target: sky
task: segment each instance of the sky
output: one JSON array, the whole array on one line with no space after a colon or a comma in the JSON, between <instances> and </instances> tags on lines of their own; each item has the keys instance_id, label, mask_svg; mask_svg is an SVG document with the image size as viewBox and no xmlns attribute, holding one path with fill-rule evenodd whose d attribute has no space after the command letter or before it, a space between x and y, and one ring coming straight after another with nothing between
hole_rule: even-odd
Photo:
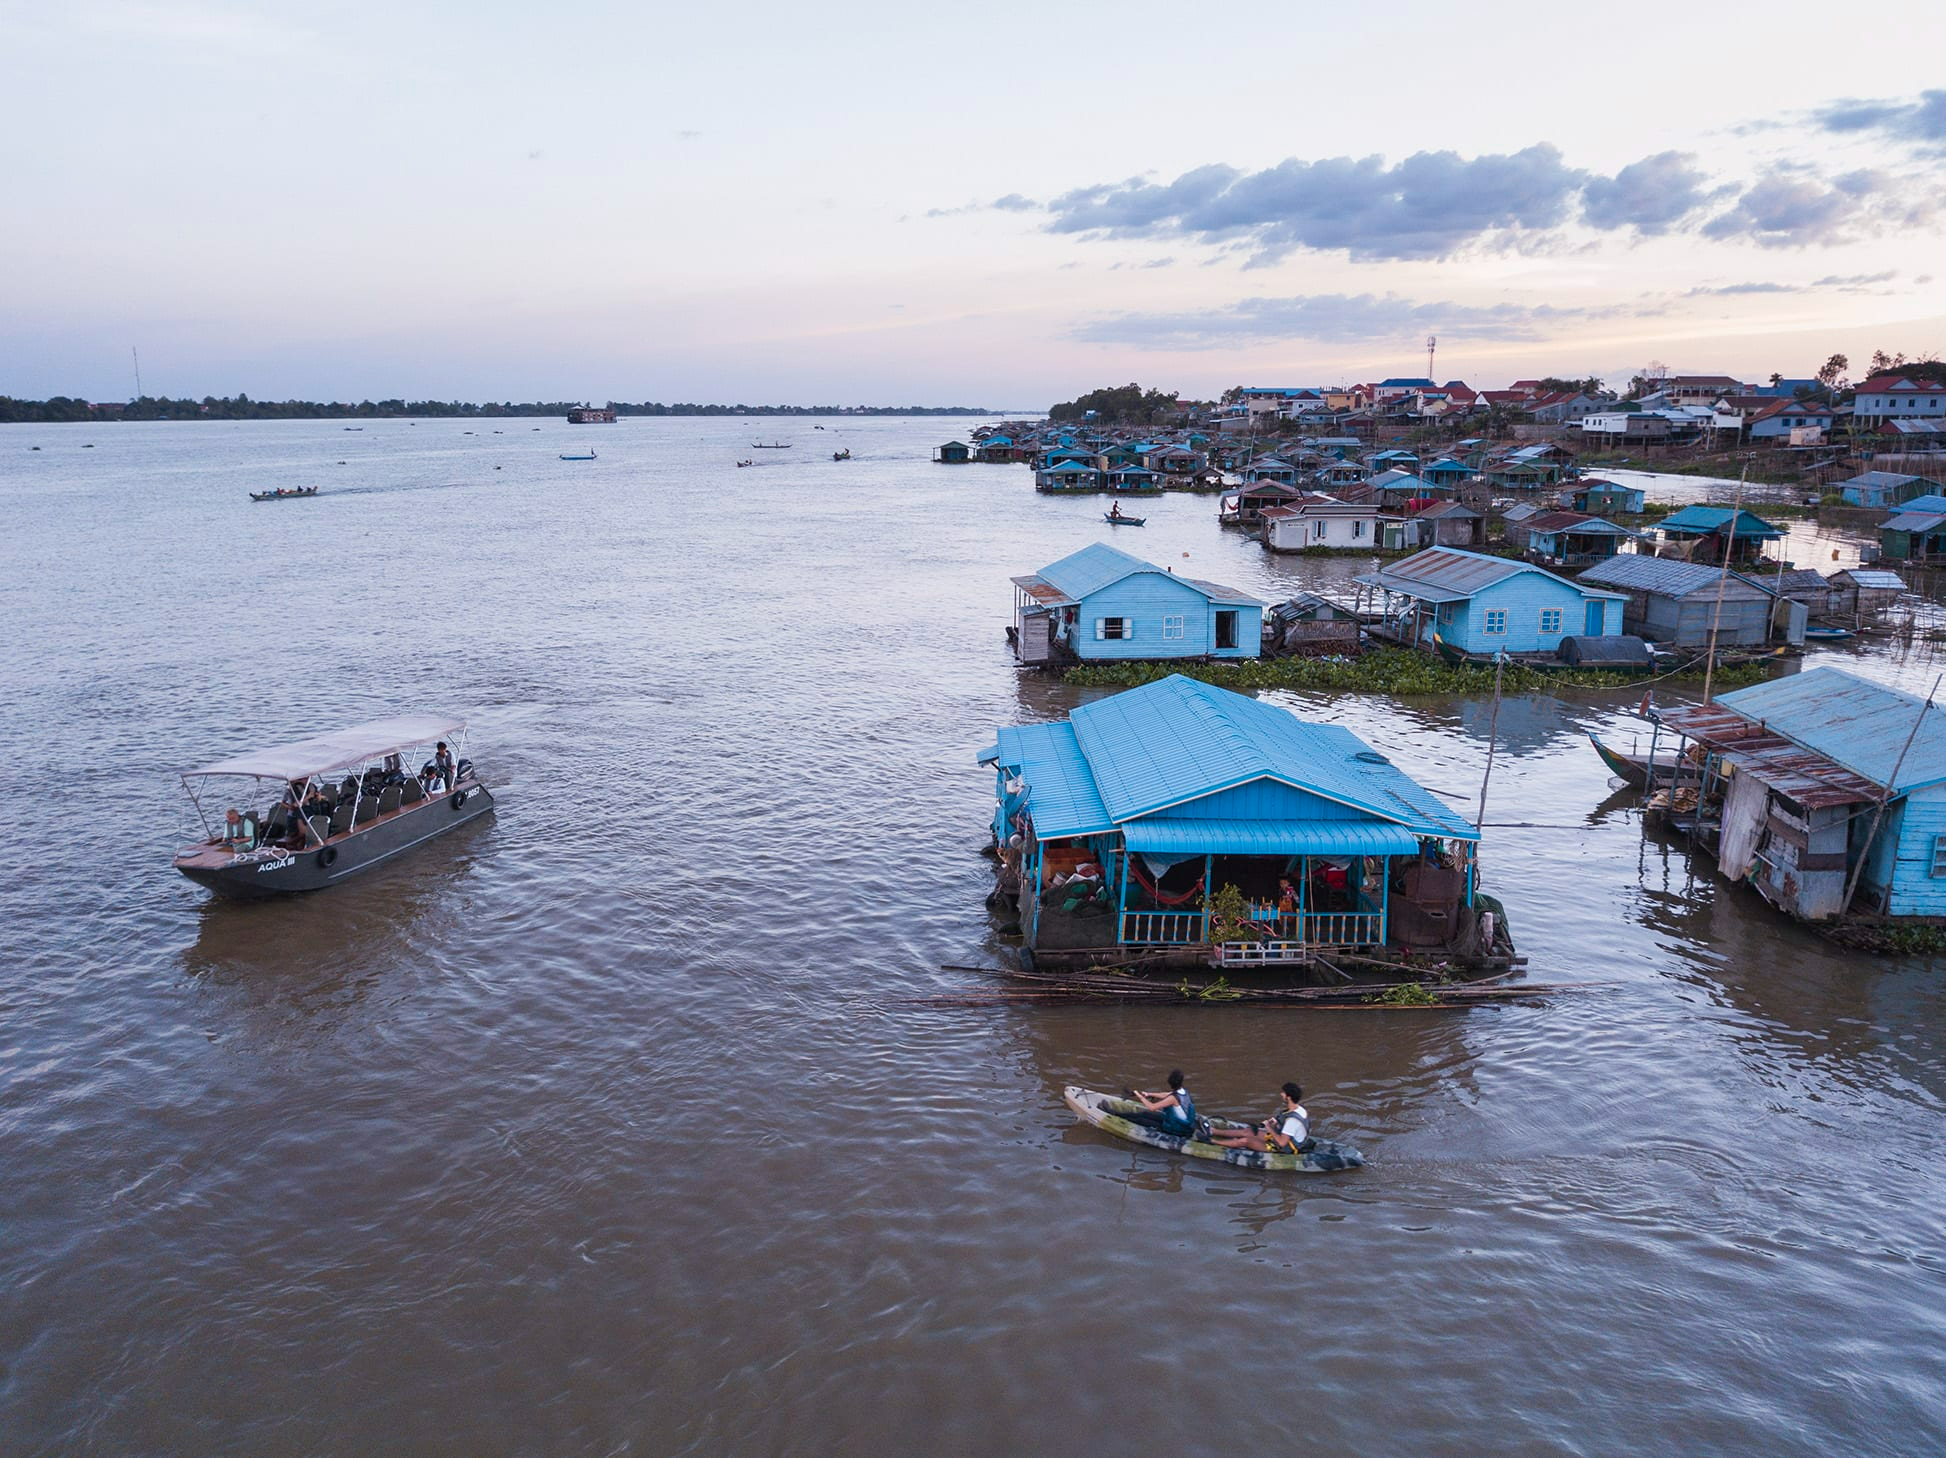
<instances>
[{"instance_id":1,"label":"sky","mask_svg":"<svg viewBox=\"0 0 1946 1458\"><path fill-rule=\"evenodd\" d=\"M1385 8L1208 4L772 5L251 3L247 0L0 0L0 395L129 399L137 348L145 393L195 396L968 404L1024 409L1126 381L1207 399L1230 385L1326 385L1426 372L1486 388L1544 373L1622 382L1648 364L1749 378L1811 376L1831 353L1946 353L1946 74L1924 25L1902 46L1891 21L1862 40L1829 5L1717 6L1647 17L1404 1Z\"/></svg>"}]
</instances>

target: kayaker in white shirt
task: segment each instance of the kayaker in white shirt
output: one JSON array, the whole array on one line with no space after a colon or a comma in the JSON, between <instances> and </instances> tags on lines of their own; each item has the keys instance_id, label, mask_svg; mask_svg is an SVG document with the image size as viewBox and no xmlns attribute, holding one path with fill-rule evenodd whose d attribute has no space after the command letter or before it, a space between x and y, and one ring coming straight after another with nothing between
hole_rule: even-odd
<instances>
[{"instance_id":1,"label":"kayaker in white shirt","mask_svg":"<svg viewBox=\"0 0 1946 1458\"><path fill-rule=\"evenodd\" d=\"M1298 1154L1310 1136L1309 1116L1302 1104L1302 1088L1295 1082L1286 1082L1280 1091L1283 1107L1277 1115L1249 1129L1217 1129L1212 1131L1212 1141L1226 1147L1247 1148L1258 1152Z\"/></svg>"}]
</instances>

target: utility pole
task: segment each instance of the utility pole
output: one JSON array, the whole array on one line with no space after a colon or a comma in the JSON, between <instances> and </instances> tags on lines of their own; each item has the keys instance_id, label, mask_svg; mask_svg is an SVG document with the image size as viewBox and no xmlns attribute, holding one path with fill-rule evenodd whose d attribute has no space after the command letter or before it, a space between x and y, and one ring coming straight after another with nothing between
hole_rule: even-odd
<instances>
[{"instance_id":1,"label":"utility pole","mask_svg":"<svg viewBox=\"0 0 1946 1458\"><path fill-rule=\"evenodd\" d=\"M139 350L132 346L131 351L134 364L134 368L136 391L136 400L140 400L142 396L142 389L139 365Z\"/></svg>"},{"instance_id":2,"label":"utility pole","mask_svg":"<svg viewBox=\"0 0 1946 1458\"><path fill-rule=\"evenodd\" d=\"M1428 380L1437 383L1434 377L1434 359L1436 347L1436 336L1428 335L1426 343L1428 354L1428 361L1427 376Z\"/></svg>"}]
</instances>

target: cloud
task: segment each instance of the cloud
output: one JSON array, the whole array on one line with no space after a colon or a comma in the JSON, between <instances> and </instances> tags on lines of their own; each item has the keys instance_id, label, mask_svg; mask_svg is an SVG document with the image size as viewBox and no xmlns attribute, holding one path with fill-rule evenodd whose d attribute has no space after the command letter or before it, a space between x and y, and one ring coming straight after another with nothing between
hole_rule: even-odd
<instances>
[{"instance_id":1,"label":"cloud","mask_svg":"<svg viewBox=\"0 0 1946 1458\"><path fill-rule=\"evenodd\" d=\"M1733 205L1707 222L1700 231L1711 239L1748 241L1767 248L1841 244L1884 226L1919 226L1928 222L1939 212L1937 185L1872 170L1858 170L1827 179L1807 169L1779 167L1743 190Z\"/></svg>"},{"instance_id":2,"label":"cloud","mask_svg":"<svg viewBox=\"0 0 1946 1458\"><path fill-rule=\"evenodd\" d=\"M1246 173L1222 164L1202 166L1160 185L1138 178L1072 190L1048 203L1050 232L1113 238L1183 237L1206 243L1242 242L1259 262L1272 261L1298 249L1343 250L1355 260L1444 258L1470 245L1548 229L1569 221L1588 174L1566 166L1557 148L1540 143L1515 153L1464 158L1454 152L1424 152L1389 166L1381 157L1287 160L1265 170Z\"/></svg>"},{"instance_id":3,"label":"cloud","mask_svg":"<svg viewBox=\"0 0 1946 1458\"><path fill-rule=\"evenodd\" d=\"M1611 178L1596 177L1588 180L1582 195L1583 219L1591 226L1606 232L1632 226L1645 235L1661 235L1683 222L1708 200L1707 177L1696 165L1693 155L1668 150L1624 167Z\"/></svg>"},{"instance_id":4,"label":"cloud","mask_svg":"<svg viewBox=\"0 0 1946 1458\"><path fill-rule=\"evenodd\" d=\"M1874 287L1894 281L1899 276L1894 269L1870 274L1827 275L1807 283L1745 282L1716 286L1698 286L1686 290L1682 296L1686 298L1838 292L1842 293L1895 292Z\"/></svg>"},{"instance_id":5,"label":"cloud","mask_svg":"<svg viewBox=\"0 0 1946 1458\"><path fill-rule=\"evenodd\" d=\"M1909 101L1848 99L1832 103L1810 113L1814 125L1831 134L1876 133L1888 139L1913 144L1927 150L1946 148L1946 88L1922 91L1917 99Z\"/></svg>"},{"instance_id":6,"label":"cloud","mask_svg":"<svg viewBox=\"0 0 1946 1458\"><path fill-rule=\"evenodd\" d=\"M993 209L1003 211L1026 211L1034 209L1037 205L1031 200L1017 193L1011 193L994 200L989 206Z\"/></svg>"},{"instance_id":7,"label":"cloud","mask_svg":"<svg viewBox=\"0 0 1946 1458\"><path fill-rule=\"evenodd\" d=\"M1390 293L1249 298L1214 310L1173 313L1123 313L1083 323L1072 334L1082 341L1164 349L1200 349L1302 339L1335 343L1385 341L1423 334L1429 329L1475 340L1523 341L1547 338L1559 325L1609 317L1661 312L1652 306L1635 305L1596 309L1511 304L1469 305L1450 302L1417 302Z\"/></svg>"}]
</instances>

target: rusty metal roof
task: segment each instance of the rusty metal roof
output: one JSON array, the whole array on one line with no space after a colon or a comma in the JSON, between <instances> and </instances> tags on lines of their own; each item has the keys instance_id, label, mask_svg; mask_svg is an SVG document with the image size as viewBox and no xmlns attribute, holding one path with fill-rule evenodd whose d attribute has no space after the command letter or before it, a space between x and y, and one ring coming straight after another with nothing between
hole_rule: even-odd
<instances>
[{"instance_id":1,"label":"rusty metal roof","mask_svg":"<svg viewBox=\"0 0 1946 1458\"><path fill-rule=\"evenodd\" d=\"M1899 792L1946 780L1946 711L1896 688L1830 667L1819 667L1722 695L1717 704L1838 764L1876 785L1891 784L1895 764Z\"/></svg>"},{"instance_id":2,"label":"rusty metal roof","mask_svg":"<svg viewBox=\"0 0 1946 1458\"><path fill-rule=\"evenodd\" d=\"M1874 802L1881 788L1821 754L1803 748L1719 703L1663 710L1662 722L1726 757L1741 772L1746 772L1808 808Z\"/></svg>"},{"instance_id":3,"label":"rusty metal roof","mask_svg":"<svg viewBox=\"0 0 1946 1458\"><path fill-rule=\"evenodd\" d=\"M1011 581L1024 592L1044 606L1072 605L1073 599L1038 575L1012 577Z\"/></svg>"}]
</instances>

